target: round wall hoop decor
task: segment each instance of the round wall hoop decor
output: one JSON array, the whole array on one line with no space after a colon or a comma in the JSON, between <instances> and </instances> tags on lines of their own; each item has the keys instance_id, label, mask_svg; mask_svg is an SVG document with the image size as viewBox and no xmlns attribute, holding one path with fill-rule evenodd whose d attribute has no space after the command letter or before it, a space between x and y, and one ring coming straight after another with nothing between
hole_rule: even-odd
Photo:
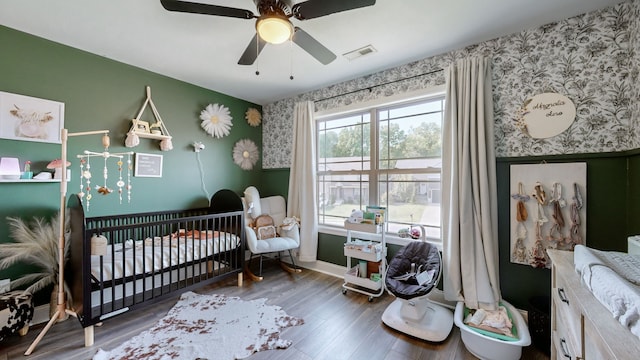
<instances>
[{"instance_id":1,"label":"round wall hoop decor","mask_svg":"<svg viewBox=\"0 0 640 360\"><path fill-rule=\"evenodd\" d=\"M257 109L253 108L249 108L246 112L245 117L247 121L250 126L255 127L259 126L261 122L261 114Z\"/></svg>"},{"instance_id":2,"label":"round wall hoop decor","mask_svg":"<svg viewBox=\"0 0 640 360\"><path fill-rule=\"evenodd\" d=\"M258 160L259 154L258 149L254 142L249 139L241 139L235 143L232 153L233 161L244 170L251 170Z\"/></svg>"},{"instance_id":3,"label":"round wall hoop decor","mask_svg":"<svg viewBox=\"0 0 640 360\"><path fill-rule=\"evenodd\" d=\"M534 96L526 101L519 111L519 115L516 121L516 125L525 133L534 138L547 138L555 136L566 130L575 121L576 111L574 103L566 96L556 93L543 93Z\"/></svg>"}]
</instances>

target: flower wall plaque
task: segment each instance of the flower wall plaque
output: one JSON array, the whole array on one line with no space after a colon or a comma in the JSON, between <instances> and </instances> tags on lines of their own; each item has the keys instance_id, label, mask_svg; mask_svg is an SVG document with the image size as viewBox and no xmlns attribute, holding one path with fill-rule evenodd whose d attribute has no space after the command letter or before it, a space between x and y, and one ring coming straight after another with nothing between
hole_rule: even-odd
<instances>
[{"instance_id":1,"label":"flower wall plaque","mask_svg":"<svg viewBox=\"0 0 640 360\"><path fill-rule=\"evenodd\" d=\"M200 113L201 127L214 138L220 138L229 135L230 129L232 125L230 113L229 109L223 105L215 104L210 104Z\"/></svg>"}]
</instances>

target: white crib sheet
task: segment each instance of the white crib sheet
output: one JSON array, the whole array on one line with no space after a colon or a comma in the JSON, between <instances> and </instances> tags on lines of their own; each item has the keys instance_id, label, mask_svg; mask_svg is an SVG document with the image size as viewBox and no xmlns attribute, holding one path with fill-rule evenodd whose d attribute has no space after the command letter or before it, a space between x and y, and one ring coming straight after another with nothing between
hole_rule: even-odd
<instances>
[{"instance_id":1,"label":"white crib sheet","mask_svg":"<svg viewBox=\"0 0 640 360\"><path fill-rule=\"evenodd\" d=\"M217 232L201 239L195 238L174 237L170 236L150 238L136 241L130 240L122 244L108 245L106 255L102 256L102 267L100 263L101 256L91 255L92 264L91 270L94 277L99 280L104 281L160 270L179 264L192 261L236 248L240 243L240 238L234 234L222 232Z\"/></svg>"},{"instance_id":2,"label":"white crib sheet","mask_svg":"<svg viewBox=\"0 0 640 360\"><path fill-rule=\"evenodd\" d=\"M574 265L576 270L581 276L582 282L594 295L613 315L622 325L629 329L632 333L640 338L640 286L636 285L640 283L640 279L637 275L640 270L640 256L617 252L608 252L591 249L582 245L577 245L574 251Z\"/></svg>"}]
</instances>

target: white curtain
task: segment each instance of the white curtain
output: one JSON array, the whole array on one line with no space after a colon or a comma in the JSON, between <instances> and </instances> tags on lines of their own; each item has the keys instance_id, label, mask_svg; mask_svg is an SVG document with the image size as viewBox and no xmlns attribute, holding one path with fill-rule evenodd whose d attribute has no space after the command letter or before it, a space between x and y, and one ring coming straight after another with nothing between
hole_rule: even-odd
<instances>
[{"instance_id":1,"label":"white curtain","mask_svg":"<svg viewBox=\"0 0 640 360\"><path fill-rule=\"evenodd\" d=\"M289 182L287 216L295 216L301 219L301 231L300 235L301 241L299 252L299 260L305 262L317 261L318 227L318 222L316 198L316 148L314 115L314 102L308 101L296 103L294 109L293 128L292 157Z\"/></svg>"},{"instance_id":2,"label":"white curtain","mask_svg":"<svg viewBox=\"0 0 640 360\"><path fill-rule=\"evenodd\" d=\"M444 283L445 299L455 301L464 301L467 307L474 309L495 309L500 298L497 217L497 197L493 121L493 109L490 60L485 58L470 58L456 61L448 68L447 79L446 104L443 134L443 161L442 172L443 202L442 229L443 233Z\"/></svg>"}]
</instances>

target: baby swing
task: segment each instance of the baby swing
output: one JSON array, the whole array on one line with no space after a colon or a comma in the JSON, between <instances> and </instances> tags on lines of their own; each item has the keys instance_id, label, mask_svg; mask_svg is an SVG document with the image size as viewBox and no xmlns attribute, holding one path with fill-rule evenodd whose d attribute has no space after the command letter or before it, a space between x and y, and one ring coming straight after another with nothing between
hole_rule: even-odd
<instances>
[{"instance_id":1,"label":"baby swing","mask_svg":"<svg viewBox=\"0 0 640 360\"><path fill-rule=\"evenodd\" d=\"M435 246L423 241L410 243L397 252L389 264L385 279L386 289L397 298L387 307L382 316L382 320L386 325L399 331L424 340L439 342L447 338L453 326L453 315L450 310L429 300L428 295L439 282L442 270L442 261L440 253Z\"/></svg>"}]
</instances>

